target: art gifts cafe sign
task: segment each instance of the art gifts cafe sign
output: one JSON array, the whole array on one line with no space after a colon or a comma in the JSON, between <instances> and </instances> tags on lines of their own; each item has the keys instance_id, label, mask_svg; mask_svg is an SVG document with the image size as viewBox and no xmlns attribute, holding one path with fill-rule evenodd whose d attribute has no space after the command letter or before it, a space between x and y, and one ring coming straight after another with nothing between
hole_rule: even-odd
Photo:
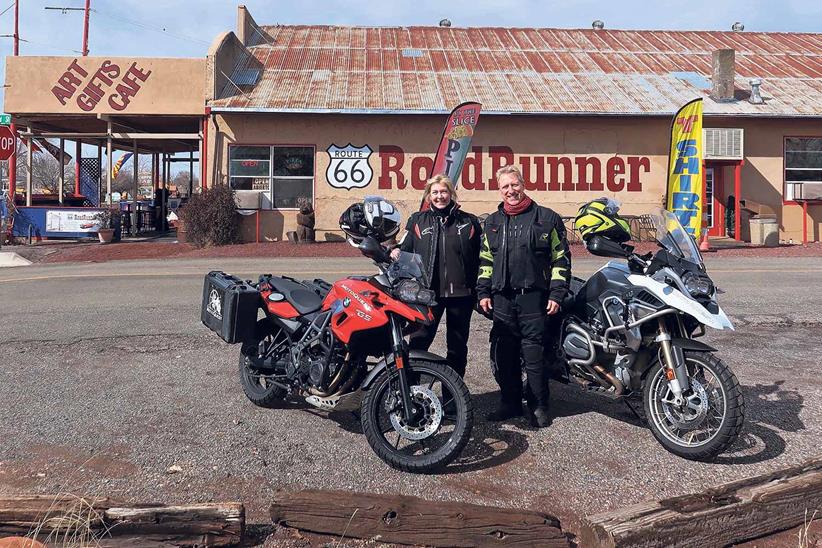
<instances>
[{"instance_id":1,"label":"art gifts cafe sign","mask_svg":"<svg viewBox=\"0 0 822 548\"><path fill-rule=\"evenodd\" d=\"M66 105L68 101L75 101L77 105L82 111L89 112L94 111L103 100L110 109L117 111L126 110L134 97L141 91L143 84L151 77L152 71L141 68L135 61L126 66L118 64L108 59L103 60L94 72L84 69L75 58L68 66L64 73L58 78L51 90L52 94L62 105Z\"/></svg>"}]
</instances>

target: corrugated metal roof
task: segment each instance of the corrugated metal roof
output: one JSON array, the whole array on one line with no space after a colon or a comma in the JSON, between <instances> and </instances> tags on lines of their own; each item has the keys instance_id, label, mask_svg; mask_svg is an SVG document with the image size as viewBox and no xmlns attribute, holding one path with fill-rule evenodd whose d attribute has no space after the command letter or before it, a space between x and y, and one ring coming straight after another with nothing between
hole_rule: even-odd
<instances>
[{"instance_id":1,"label":"corrugated metal roof","mask_svg":"<svg viewBox=\"0 0 822 548\"><path fill-rule=\"evenodd\" d=\"M262 74L255 86L244 94L229 82L210 105L216 110L243 110L313 112L400 113L445 113L462 101L481 101L484 113L669 115L693 97L705 97L705 113L760 116L822 116L822 34L729 32L408 27L268 26L260 28L269 36L269 42L248 48L248 54L239 59L232 73L239 79L251 69L262 68ZM719 103L709 99L712 51L732 47L736 52L736 101ZM749 78L762 78L761 91L766 103L757 106L748 102Z\"/></svg>"}]
</instances>

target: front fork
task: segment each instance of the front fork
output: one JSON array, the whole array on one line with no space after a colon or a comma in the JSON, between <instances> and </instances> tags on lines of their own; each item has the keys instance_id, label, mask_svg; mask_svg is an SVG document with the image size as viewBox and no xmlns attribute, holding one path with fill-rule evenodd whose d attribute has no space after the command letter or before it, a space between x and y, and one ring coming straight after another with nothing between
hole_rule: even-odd
<instances>
[{"instance_id":1,"label":"front fork","mask_svg":"<svg viewBox=\"0 0 822 548\"><path fill-rule=\"evenodd\" d=\"M682 406L685 402L683 396L683 392L689 389L690 385L684 354L682 349L671 344L672 338L663 318L659 318L658 323L659 329L658 334L655 340L661 347L663 355L663 363L671 392L674 396L673 405Z\"/></svg>"},{"instance_id":2,"label":"front fork","mask_svg":"<svg viewBox=\"0 0 822 548\"><path fill-rule=\"evenodd\" d=\"M403 410L403 416L405 420L409 424L413 422L418 411L412 403L410 388L406 368L408 356L407 345L402 335L400 322L393 314L389 316L390 321L392 336L392 350L394 358L394 365L398 375L399 387Z\"/></svg>"}]
</instances>

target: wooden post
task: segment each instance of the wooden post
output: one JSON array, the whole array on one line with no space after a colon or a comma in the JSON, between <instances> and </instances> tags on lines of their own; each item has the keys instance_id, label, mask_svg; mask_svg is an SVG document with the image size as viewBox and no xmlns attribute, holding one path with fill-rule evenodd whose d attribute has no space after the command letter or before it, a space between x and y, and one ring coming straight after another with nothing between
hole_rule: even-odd
<instances>
[{"instance_id":1,"label":"wooden post","mask_svg":"<svg viewBox=\"0 0 822 548\"><path fill-rule=\"evenodd\" d=\"M102 142L98 140L97 143L98 152L97 156L98 164L98 177L96 182L98 191L98 201L97 205L102 206L104 202L103 195L102 197L103 189L103 165L102 146Z\"/></svg>"},{"instance_id":2,"label":"wooden post","mask_svg":"<svg viewBox=\"0 0 822 548\"><path fill-rule=\"evenodd\" d=\"M27 152L26 159L27 172L26 185L26 205L30 207L32 204L33 180L32 171L32 141L30 137L26 139ZM27 133L31 134L31 129L27 127Z\"/></svg>"},{"instance_id":3,"label":"wooden post","mask_svg":"<svg viewBox=\"0 0 822 548\"><path fill-rule=\"evenodd\" d=\"M64 147L65 143L63 138L59 138L59 145L60 148L58 162L59 166L58 185L58 201L60 206L64 205L65 182L65 175L64 166L65 154Z\"/></svg>"},{"instance_id":4,"label":"wooden post","mask_svg":"<svg viewBox=\"0 0 822 548\"><path fill-rule=\"evenodd\" d=\"M112 202L111 194L112 196L112 171L113 167L112 150L112 144L111 135L112 125L109 120L107 123L107 141L106 139L107 157L106 182L107 202L110 206Z\"/></svg>"},{"instance_id":5,"label":"wooden post","mask_svg":"<svg viewBox=\"0 0 822 548\"><path fill-rule=\"evenodd\" d=\"M735 241L741 241L741 235L742 231L741 224L741 208L740 204L741 196L741 168L743 164L743 161L739 161L734 167L734 185L735 207Z\"/></svg>"},{"instance_id":6,"label":"wooden post","mask_svg":"<svg viewBox=\"0 0 822 548\"><path fill-rule=\"evenodd\" d=\"M193 155L193 148L189 152L189 174L188 193L189 198L193 191L193 162L194 164Z\"/></svg>"},{"instance_id":7,"label":"wooden post","mask_svg":"<svg viewBox=\"0 0 822 548\"><path fill-rule=\"evenodd\" d=\"M474 546L517 546L568 547L570 543L563 533L558 519L548 514L531 511L490 507L464 503L430 501L410 496L310 490L277 494L270 510L271 519L275 523L311 532L366 539L378 538L382 542L415 545L459 547Z\"/></svg>"},{"instance_id":8,"label":"wooden post","mask_svg":"<svg viewBox=\"0 0 822 548\"><path fill-rule=\"evenodd\" d=\"M133 186L132 209L131 217L132 219L132 229L131 231L132 235L137 235L138 205L138 201L137 199L139 191L139 160L137 144L136 138L133 142Z\"/></svg>"},{"instance_id":9,"label":"wooden post","mask_svg":"<svg viewBox=\"0 0 822 548\"><path fill-rule=\"evenodd\" d=\"M81 172L80 165L82 157L82 141L78 139L75 143L75 182L74 195L81 195L81 189L80 176Z\"/></svg>"},{"instance_id":10,"label":"wooden post","mask_svg":"<svg viewBox=\"0 0 822 548\"><path fill-rule=\"evenodd\" d=\"M0 496L0 537L11 535L27 535L36 530L42 539L51 534L53 539L67 540L66 545L77 545L132 546L237 546L242 542L245 526L245 509L241 503L214 503L167 506L155 504L144 504L133 506L106 497L81 497L70 495L24 495L20 496Z\"/></svg>"},{"instance_id":11,"label":"wooden post","mask_svg":"<svg viewBox=\"0 0 822 548\"><path fill-rule=\"evenodd\" d=\"M200 140L200 147L199 154L200 158L201 184L201 191L206 190L208 186L206 181L207 175L207 157L208 135L208 107L207 109L207 113L201 120L201 130L202 136Z\"/></svg>"},{"instance_id":12,"label":"wooden post","mask_svg":"<svg viewBox=\"0 0 822 548\"><path fill-rule=\"evenodd\" d=\"M807 245L808 241L808 225L807 221L808 217L808 201L804 199L802 203L803 215L803 245Z\"/></svg>"},{"instance_id":13,"label":"wooden post","mask_svg":"<svg viewBox=\"0 0 822 548\"><path fill-rule=\"evenodd\" d=\"M805 463L768 474L729 483L697 493L655 501L645 502L617 510L584 518L579 542L579 546L620 547L694 547L731 545L803 524L822 504L822 458L817 457Z\"/></svg>"}]
</instances>

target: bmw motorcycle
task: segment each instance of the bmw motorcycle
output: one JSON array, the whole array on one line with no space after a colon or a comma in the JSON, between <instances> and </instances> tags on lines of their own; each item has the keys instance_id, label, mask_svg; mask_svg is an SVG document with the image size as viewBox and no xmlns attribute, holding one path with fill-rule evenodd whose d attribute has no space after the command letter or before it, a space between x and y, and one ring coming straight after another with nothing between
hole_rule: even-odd
<instances>
[{"instance_id":1,"label":"bmw motorcycle","mask_svg":"<svg viewBox=\"0 0 822 548\"><path fill-rule=\"evenodd\" d=\"M322 280L300 281L284 276L263 275L253 285L220 272L209 273L204 283L202 321L229 343L240 342L239 375L244 394L257 406L273 407L285 400L302 400L319 409L332 410L358 394L362 397L360 415L363 432L375 453L390 466L407 472L428 473L446 465L460 454L471 434L473 414L469 391L461 378L448 366L444 358L428 352L409 350L404 337L420 325L433 320L434 294L421 283L424 272L420 255L402 252L394 262L375 238L366 236L358 248L380 268L378 276L352 276L330 284Z\"/></svg>"},{"instance_id":2,"label":"bmw motorcycle","mask_svg":"<svg viewBox=\"0 0 822 548\"><path fill-rule=\"evenodd\" d=\"M572 278L570 294L561 305L564 315L558 356L564 368L564 380L615 398L641 397L647 424L655 437L668 451L686 459L710 460L733 444L742 429L744 417L744 400L738 381L728 366L715 354L716 349L698 340L709 328L734 330L732 324L717 302L717 289L708 274L696 244L672 213L659 209L651 214L660 250L641 256L635 254L632 246L595 235L586 242L587 250L597 256L620 258L626 261L610 261L587 280Z\"/></svg>"}]
</instances>

